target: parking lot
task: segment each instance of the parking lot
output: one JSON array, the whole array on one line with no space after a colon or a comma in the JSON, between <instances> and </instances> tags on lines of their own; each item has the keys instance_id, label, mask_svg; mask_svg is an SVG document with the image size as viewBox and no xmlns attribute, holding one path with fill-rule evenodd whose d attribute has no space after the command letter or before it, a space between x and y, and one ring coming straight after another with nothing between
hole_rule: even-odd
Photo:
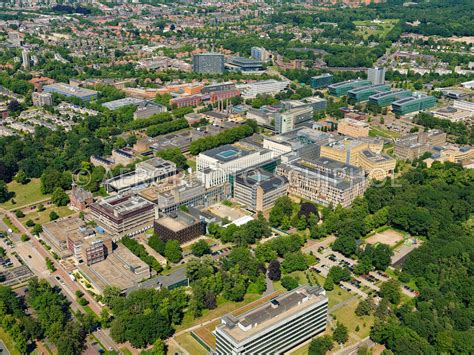
<instances>
[{"instance_id":1,"label":"parking lot","mask_svg":"<svg viewBox=\"0 0 474 355\"><path fill-rule=\"evenodd\" d=\"M339 284L342 288L365 299L372 295L376 295L380 290L380 285L391 278L388 275L380 271L373 271L366 275L362 275L358 276L352 273L354 267L356 263L354 260L346 257L340 253L324 247L321 245L315 254L318 263L312 267L319 274L326 278L331 268L337 266L347 268L352 274L352 279L348 281L343 281ZM406 285L402 285L401 290L403 293L410 297L416 297L417 293ZM375 297L375 302L377 303L380 297Z\"/></svg>"}]
</instances>

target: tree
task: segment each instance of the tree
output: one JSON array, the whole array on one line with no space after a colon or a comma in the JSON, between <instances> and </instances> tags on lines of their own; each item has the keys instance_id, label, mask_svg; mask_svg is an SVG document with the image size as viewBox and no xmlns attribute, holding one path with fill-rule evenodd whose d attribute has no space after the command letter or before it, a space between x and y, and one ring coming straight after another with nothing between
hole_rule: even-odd
<instances>
[{"instance_id":1,"label":"tree","mask_svg":"<svg viewBox=\"0 0 474 355\"><path fill-rule=\"evenodd\" d=\"M20 184L24 185L30 182L30 180L24 171L25 170L19 170L15 177L15 181L19 183Z\"/></svg>"},{"instance_id":2,"label":"tree","mask_svg":"<svg viewBox=\"0 0 474 355\"><path fill-rule=\"evenodd\" d=\"M55 189L52 195L51 200L55 205L60 206L66 206L69 202L70 201L68 196L64 191L62 188L59 187Z\"/></svg>"},{"instance_id":3,"label":"tree","mask_svg":"<svg viewBox=\"0 0 474 355\"><path fill-rule=\"evenodd\" d=\"M8 190L7 184L2 180L0 180L0 203L3 203L9 200L11 196L11 195Z\"/></svg>"},{"instance_id":4,"label":"tree","mask_svg":"<svg viewBox=\"0 0 474 355\"><path fill-rule=\"evenodd\" d=\"M395 304L399 304L401 299L401 296L400 285L398 281L394 279L385 282L381 285L380 290L380 296L385 299L387 299L390 303Z\"/></svg>"},{"instance_id":5,"label":"tree","mask_svg":"<svg viewBox=\"0 0 474 355\"><path fill-rule=\"evenodd\" d=\"M338 266L333 266L329 271L328 276L329 278L330 276L333 281L333 282L337 284L342 281L348 281L351 279L351 275L350 271L346 268L345 268Z\"/></svg>"},{"instance_id":6,"label":"tree","mask_svg":"<svg viewBox=\"0 0 474 355\"><path fill-rule=\"evenodd\" d=\"M334 282L331 276L328 276L325 281L324 286L323 286L326 291L332 291L334 288Z\"/></svg>"},{"instance_id":7,"label":"tree","mask_svg":"<svg viewBox=\"0 0 474 355\"><path fill-rule=\"evenodd\" d=\"M285 276L281 278L281 283L283 287L289 291L298 287L298 281L294 278L290 276Z\"/></svg>"},{"instance_id":8,"label":"tree","mask_svg":"<svg viewBox=\"0 0 474 355\"><path fill-rule=\"evenodd\" d=\"M281 265L282 268L285 273L290 273L294 271L303 271L307 269L307 264L305 255L303 255L299 250L298 252L290 253L285 254L284 259L284 260Z\"/></svg>"},{"instance_id":9,"label":"tree","mask_svg":"<svg viewBox=\"0 0 474 355\"><path fill-rule=\"evenodd\" d=\"M355 311L355 314L360 317L370 315L374 310L375 306L371 297L360 301Z\"/></svg>"},{"instance_id":10,"label":"tree","mask_svg":"<svg viewBox=\"0 0 474 355\"><path fill-rule=\"evenodd\" d=\"M346 326L339 322L338 321L335 330L334 328L333 336L333 340L339 344L343 344L347 342L348 338L348 330Z\"/></svg>"},{"instance_id":11,"label":"tree","mask_svg":"<svg viewBox=\"0 0 474 355\"><path fill-rule=\"evenodd\" d=\"M18 218L22 218L26 216L25 215L22 210L16 210L15 212L15 216Z\"/></svg>"},{"instance_id":12,"label":"tree","mask_svg":"<svg viewBox=\"0 0 474 355\"><path fill-rule=\"evenodd\" d=\"M191 248L193 255L197 256L198 257L202 256L206 254L210 254L211 250L207 242L206 241L201 239L201 240L198 241L192 244Z\"/></svg>"},{"instance_id":13,"label":"tree","mask_svg":"<svg viewBox=\"0 0 474 355\"><path fill-rule=\"evenodd\" d=\"M25 222L25 224L27 227L31 227L35 226L35 222L33 220L29 219Z\"/></svg>"},{"instance_id":14,"label":"tree","mask_svg":"<svg viewBox=\"0 0 474 355\"><path fill-rule=\"evenodd\" d=\"M49 215L50 222L51 221L53 221L59 218L59 216L55 211L51 211Z\"/></svg>"},{"instance_id":15,"label":"tree","mask_svg":"<svg viewBox=\"0 0 474 355\"><path fill-rule=\"evenodd\" d=\"M374 266L376 270L380 270L383 271L390 265L391 261L391 257L393 256L393 252L389 246L381 243L375 246L372 260L373 266Z\"/></svg>"},{"instance_id":16,"label":"tree","mask_svg":"<svg viewBox=\"0 0 474 355\"><path fill-rule=\"evenodd\" d=\"M280 264L278 260L273 260L269 263L268 270L268 276L270 280L275 281L280 280L281 276Z\"/></svg>"},{"instance_id":17,"label":"tree","mask_svg":"<svg viewBox=\"0 0 474 355\"><path fill-rule=\"evenodd\" d=\"M332 247L333 250L341 252L344 255L348 257L355 253L357 246L356 248L356 243L354 238L350 237L338 237L334 243Z\"/></svg>"},{"instance_id":18,"label":"tree","mask_svg":"<svg viewBox=\"0 0 474 355\"><path fill-rule=\"evenodd\" d=\"M320 336L312 340L309 347L308 354L309 355L323 355L327 353L328 351L332 349L333 345L333 340L330 336L326 335L324 336Z\"/></svg>"},{"instance_id":19,"label":"tree","mask_svg":"<svg viewBox=\"0 0 474 355\"><path fill-rule=\"evenodd\" d=\"M33 226L32 233L33 234L37 236L44 231L43 230L43 229L41 225L40 224L36 224Z\"/></svg>"},{"instance_id":20,"label":"tree","mask_svg":"<svg viewBox=\"0 0 474 355\"><path fill-rule=\"evenodd\" d=\"M176 240L168 240L166 243L165 247L164 256L171 262L175 263L179 262L182 258L182 250L178 241Z\"/></svg>"}]
</instances>

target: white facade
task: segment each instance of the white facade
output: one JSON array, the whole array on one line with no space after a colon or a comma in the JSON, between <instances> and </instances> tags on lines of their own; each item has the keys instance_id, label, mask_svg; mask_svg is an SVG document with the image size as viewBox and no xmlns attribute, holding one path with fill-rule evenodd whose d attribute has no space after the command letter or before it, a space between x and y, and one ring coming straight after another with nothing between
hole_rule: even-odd
<instances>
[{"instance_id":1,"label":"white facade","mask_svg":"<svg viewBox=\"0 0 474 355\"><path fill-rule=\"evenodd\" d=\"M273 157L272 151L268 150L263 150L259 151L247 151L232 159L227 161L223 161L211 155L207 155L206 152L200 153L197 158L196 161L197 176L204 184L206 188L222 184L228 180L229 176L248 168L271 161Z\"/></svg>"},{"instance_id":2,"label":"white facade","mask_svg":"<svg viewBox=\"0 0 474 355\"><path fill-rule=\"evenodd\" d=\"M378 67L374 68L369 68L368 71L368 80L372 82L373 85L377 85L384 84L385 82L385 75L386 69L382 67L378 68Z\"/></svg>"},{"instance_id":3,"label":"white facade","mask_svg":"<svg viewBox=\"0 0 474 355\"><path fill-rule=\"evenodd\" d=\"M461 100L455 100L453 103L453 107L457 109L462 110L473 112L474 112L474 102L472 102Z\"/></svg>"},{"instance_id":4,"label":"white facade","mask_svg":"<svg viewBox=\"0 0 474 355\"><path fill-rule=\"evenodd\" d=\"M259 94L263 94L274 95L284 90L288 87L289 83L288 81L278 81L273 79L269 79L271 80L260 81L253 83L248 83L235 86L241 91L241 96L245 99L250 99L254 98Z\"/></svg>"}]
</instances>

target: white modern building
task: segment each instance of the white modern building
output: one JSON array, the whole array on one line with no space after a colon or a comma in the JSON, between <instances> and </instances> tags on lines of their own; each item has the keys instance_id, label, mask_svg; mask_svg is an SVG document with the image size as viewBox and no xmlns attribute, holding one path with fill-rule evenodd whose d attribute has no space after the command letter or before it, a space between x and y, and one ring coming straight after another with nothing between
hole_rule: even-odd
<instances>
[{"instance_id":1,"label":"white modern building","mask_svg":"<svg viewBox=\"0 0 474 355\"><path fill-rule=\"evenodd\" d=\"M374 68L369 68L368 71L368 80L374 85L380 85L385 83L385 77L386 69L382 67L378 67Z\"/></svg>"},{"instance_id":2,"label":"white modern building","mask_svg":"<svg viewBox=\"0 0 474 355\"><path fill-rule=\"evenodd\" d=\"M323 289L319 287L302 286L280 296L237 317L230 315L224 316L214 332L216 339L216 353L220 355L257 354L282 354L292 349L303 342L321 333L326 329L328 309L328 300Z\"/></svg>"},{"instance_id":3,"label":"white modern building","mask_svg":"<svg viewBox=\"0 0 474 355\"><path fill-rule=\"evenodd\" d=\"M237 89L240 89L241 95L244 99L250 99L254 98L259 94L263 94L274 95L284 90L288 87L289 83L288 81L279 81L272 79L268 79L270 80L258 81L258 82L236 85Z\"/></svg>"},{"instance_id":4,"label":"white modern building","mask_svg":"<svg viewBox=\"0 0 474 355\"><path fill-rule=\"evenodd\" d=\"M303 107L298 107L276 114L275 121L275 131L279 133L285 133L293 130L299 127L306 122L312 121L313 117L313 106L301 106Z\"/></svg>"},{"instance_id":5,"label":"white modern building","mask_svg":"<svg viewBox=\"0 0 474 355\"><path fill-rule=\"evenodd\" d=\"M225 145L200 153L196 160L197 177L204 183L206 188L222 184L229 180L229 177L248 168L263 166L273 162L273 156L272 151L266 149L256 150L244 150L238 147L230 145Z\"/></svg>"}]
</instances>

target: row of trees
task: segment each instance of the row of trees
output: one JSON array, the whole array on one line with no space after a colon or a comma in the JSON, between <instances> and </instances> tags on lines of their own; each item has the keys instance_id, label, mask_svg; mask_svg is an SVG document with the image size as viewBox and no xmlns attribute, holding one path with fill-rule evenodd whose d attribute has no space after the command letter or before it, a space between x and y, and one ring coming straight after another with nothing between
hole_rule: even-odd
<instances>
[{"instance_id":1,"label":"row of trees","mask_svg":"<svg viewBox=\"0 0 474 355\"><path fill-rule=\"evenodd\" d=\"M214 136L210 137L201 138L192 142L190 145L189 150L191 154L196 155L203 151L205 151L226 144L230 144L249 136L256 132L257 132L258 127L256 122L251 120L247 120L243 125L233 128L228 129Z\"/></svg>"}]
</instances>

